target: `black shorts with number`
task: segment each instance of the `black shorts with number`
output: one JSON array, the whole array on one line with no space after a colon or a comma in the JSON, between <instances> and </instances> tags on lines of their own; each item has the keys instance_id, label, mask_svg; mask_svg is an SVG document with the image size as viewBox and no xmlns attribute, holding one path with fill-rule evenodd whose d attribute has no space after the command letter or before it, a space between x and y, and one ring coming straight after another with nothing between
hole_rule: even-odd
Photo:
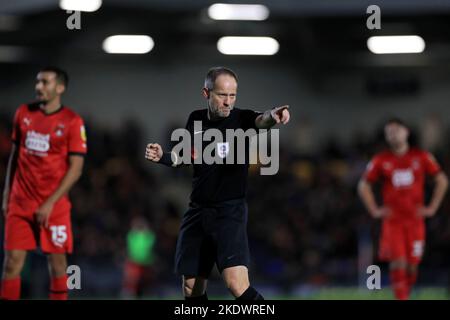
<instances>
[{"instance_id":1,"label":"black shorts with number","mask_svg":"<svg viewBox=\"0 0 450 320\"><path fill-rule=\"evenodd\" d=\"M238 199L223 202L218 204L210 205L202 205L191 203L189 209L185 214L181 226L176 249L175 262L175 271L178 275L193 276L200 276L208 278L216 262L219 271L221 272L226 268L241 265L248 267L250 259L247 232L247 225L248 211L245 199Z\"/></svg>"}]
</instances>

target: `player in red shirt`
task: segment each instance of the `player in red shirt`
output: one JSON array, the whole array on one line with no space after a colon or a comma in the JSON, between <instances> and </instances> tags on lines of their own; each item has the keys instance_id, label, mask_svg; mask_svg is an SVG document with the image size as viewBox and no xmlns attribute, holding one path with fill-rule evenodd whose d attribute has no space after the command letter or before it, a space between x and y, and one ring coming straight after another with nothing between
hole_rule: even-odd
<instances>
[{"instance_id":1,"label":"player in red shirt","mask_svg":"<svg viewBox=\"0 0 450 320\"><path fill-rule=\"evenodd\" d=\"M13 144L9 161L3 197L2 209L5 216L5 258L2 277L0 298L5 299L20 299L20 276L28 250L33 250L40 246L41 250L48 255L49 268L51 278L50 299L67 299L67 265L66 254L72 252L72 231L70 217L71 204L68 197L68 192L81 175L85 155L87 151L85 130L82 118L61 103L61 96L66 90L68 78L64 71L54 67L46 67L38 73L35 87L38 103L20 105L15 114L12 136Z\"/></svg>"},{"instance_id":2,"label":"player in red shirt","mask_svg":"<svg viewBox=\"0 0 450 320\"><path fill-rule=\"evenodd\" d=\"M434 216L442 201L448 185L448 179L432 155L426 151L410 147L408 142L409 128L399 119L391 119L385 125L384 130L389 149L374 156L359 183L358 187L359 195L373 218L382 218L382 226L378 252L380 260L389 261L391 284L396 298L402 300L408 299L411 290L417 278L418 266L423 255L425 242L425 218ZM424 205L424 188L426 175L432 175L435 183L432 197L428 205ZM376 202L371 186L376 180L381 180L383 184L382 189L383 205L379 206Z\"/></svg>"}]
</instances>

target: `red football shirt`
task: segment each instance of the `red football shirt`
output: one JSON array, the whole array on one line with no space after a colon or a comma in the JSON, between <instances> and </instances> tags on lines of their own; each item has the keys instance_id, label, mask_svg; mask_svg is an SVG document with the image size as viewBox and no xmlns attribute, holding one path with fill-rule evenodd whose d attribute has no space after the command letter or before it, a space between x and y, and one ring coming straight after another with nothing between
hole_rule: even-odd
<instances>
[{"instance_id":1,"label":"red football shirt","mask_svg":"<svg viewBox=\"0 0 450 320\"><path fill-rule=\"evenodd\" d=\"M15 173L10 196L10 200L20 212L17 214L31 215L59 186L69 167L69 154L76 154L84 155L87 151L85 127L82 118L67 107L63 106L52 114L46 114L36 105L21 105L16 111L12 135L12 139L18 148L17 168ZM69 210L71 205L67 195L65 195L54 205L63 210Z\"/></svg>"},{"instance_id":2,"label":"red football shirt","mask_svg":"<svg viewBox=\"0 0 450 320\"><path fill-rule=\"evenodd\" d=\"M415 148L411 148L403 155L399 156L390 151L385 151L376 155L368 165L365 174L365 178L372 183L380 179L383 181L382 192L384 205L392 210L392 219L411 219L416 218L417 208L423 206L424 202L424 187L426 175L435 175L441 170L439 165L431 154L422 150Z\"/></svg>"}]
</instances>

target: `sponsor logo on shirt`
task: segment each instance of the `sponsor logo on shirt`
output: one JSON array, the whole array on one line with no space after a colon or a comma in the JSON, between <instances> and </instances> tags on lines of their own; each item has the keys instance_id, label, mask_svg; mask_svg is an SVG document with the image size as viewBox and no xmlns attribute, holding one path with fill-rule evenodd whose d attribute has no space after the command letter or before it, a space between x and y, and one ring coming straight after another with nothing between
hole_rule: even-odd
<instances>
[{"instance_id":1,"label":"sponsor logo on shirt","mask_svg":"<svg viewBox=\"0 0 450 320\"><path fill-rule=\"evenodd\" d=\"M25 145L28 150L36 151L41 152L47 152L50 148L50 134L43 134L36 132L33 130L29 131L27 131L27 136L25 141Z\"/></svg>"},{"instance_id":2,"label":"sponsor logo on shirt","mask_svg":"<svg viewBox=\"0 0 450 320\"><path fill-rule=\"evenodd\" d=\"M392 184L396 187L404 187L411 186L414 182L414 175L411 169L398 169L394 171L392 175Z\"/></svg>"}]
</instances>

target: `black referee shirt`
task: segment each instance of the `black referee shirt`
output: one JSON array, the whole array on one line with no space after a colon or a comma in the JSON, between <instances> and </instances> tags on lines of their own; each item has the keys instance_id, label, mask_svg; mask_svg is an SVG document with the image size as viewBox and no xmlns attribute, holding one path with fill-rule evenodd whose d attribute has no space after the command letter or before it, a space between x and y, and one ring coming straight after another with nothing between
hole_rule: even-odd
<instances>
[{"instance_id":1,"label":"black referee shirt","mask_svg":"<svg viewBox=\"0 0 450 320\"><path fill-rule=\"evenodd\" d=\"M246 194L249 163L248 159L249 139L246 139L245 147L246 159L245 164L237 164L236 159L237 143L232 143L227 144L230 148L234 146L234 164L227 164L226 156L222 149L223 164L216 163L210 164L206 164L203 158L201 164L195 164L193 159L191 158L194 167L192 192L190 198L192 202L199 204L213 204L233 199L244 198ZM218 152L219 148L225 148L224 143L226 144L226 129L241 129L245 130L252 129L258 130L254 122L260 113L250 110L244 110L235 108L231 111L229 116L216 121L208 120L207 109L197 110L190 114L186 127L191 135L191 150L194 150L194 121L201 121L202 136L206 130L213 128L220 130L223 136L224 141L202 141L202 156L204 148L213 142L215 146L213 153ZM194 152L198 156L200 150L195 150L191 155L192 158ZM231 157L233 153L228 153Z\"/></svg>"}]
</instances>

